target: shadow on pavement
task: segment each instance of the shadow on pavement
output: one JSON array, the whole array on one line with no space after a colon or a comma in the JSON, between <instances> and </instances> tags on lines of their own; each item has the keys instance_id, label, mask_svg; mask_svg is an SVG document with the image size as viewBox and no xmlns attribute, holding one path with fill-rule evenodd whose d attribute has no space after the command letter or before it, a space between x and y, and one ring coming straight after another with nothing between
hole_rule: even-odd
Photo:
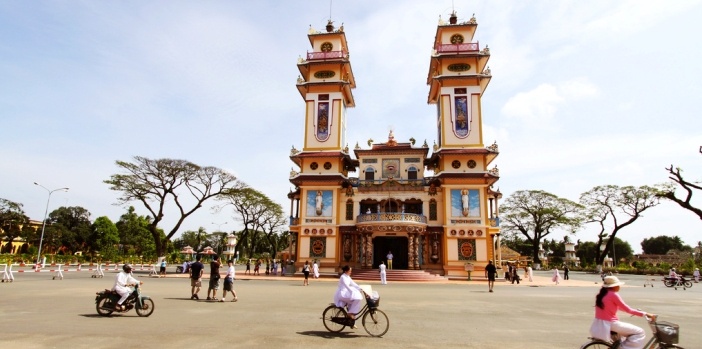
<instances>
[{"instance_id":1,"label":"shadow on pavement","mask_svg":"<svg viewBox=\"0 0 702 349\"><path fill-rule=\"evenodd\" d=\"M317 337L329 339L338 338L354 338L363 337L353 333L343 332L335 333L327 331L304 331L302 332L297 332L298 334Z\"/></svg>"}]
</instances>

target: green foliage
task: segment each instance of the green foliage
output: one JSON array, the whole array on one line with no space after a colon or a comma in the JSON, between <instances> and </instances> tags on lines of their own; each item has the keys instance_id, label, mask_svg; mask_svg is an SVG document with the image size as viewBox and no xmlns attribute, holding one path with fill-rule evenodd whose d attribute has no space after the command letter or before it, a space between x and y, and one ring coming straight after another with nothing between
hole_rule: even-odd
<instances>
[{"instance_id":1,"label":"green foliage","mask_svg":"<svg viewBox=\"0 0 702 349\"><path fill-rule=\"evenodd\" d=\"M119 233L117 227L108 217L103 216L96 219L92 226L92 245L93 251L99 251L103 258L110 259L115 258L117 251L117 246L120 241Z\"/></svg>"},{"instance_id":2,"label":"green foliage","mask_svg":"<svg viewBox=\"0 0 702 349\"><path fill-rule=\"evenodd\" d=\"M48 218L46 231L50 231L49 239L51 243L49 245L55 249L64 245L71 252L80 251L87 252L90 248L91 225L90 218L90 212L84 208L78 206L70 207L64 207L62 206L50 213ZM47 226L51 224L51 229Z\"/></svg>"},{"instance_id":3,"label":"green foliage","mask_svg":"<svg viewBox=\"0 0 702 349\"><path fill-rule=\"evenodd\" d=\"M646 238L641 242L641 246L644 254L657 254L662 255L668 253L668 251L673 249L678 250L683 250L685 246L682 240L677 236L669 237L671 236L662 235L656 237Z\"/></svg>"}]
</instances>

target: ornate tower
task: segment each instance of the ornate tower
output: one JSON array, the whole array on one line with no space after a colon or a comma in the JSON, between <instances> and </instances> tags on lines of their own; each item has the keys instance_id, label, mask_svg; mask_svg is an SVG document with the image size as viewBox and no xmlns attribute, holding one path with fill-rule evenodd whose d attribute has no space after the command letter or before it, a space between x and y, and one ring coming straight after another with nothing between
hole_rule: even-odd
<instances>
[{"instance_id":1,"label":"ornate tower","mask_svg":"<svg viewBox=\"0 0 702 349\"><path fill-rule=\"evenodd\" d=\"M498 156L497 143L485 148L483 144L481 98L491 78L491 74L487 65L490 55L488 47L482 49L474 37L478 24L474 16L467 21L459 23L454 11L447 22L440 20L436 32L427 80L429 87L428 103L437 105L437 141L434 145L432 155L425 163L428 169L434 170L436 178L441 181L444 193L444 204L451 209L445 210L447 245L451 251L455 245L459 252L458 260L471 260L484 261L494 259L499 255L499 225L497 201L502 195L498 192L490 188L500 177L496 167L488 171L487 166ZM481 237L487 240L484 245L476 235L476 242L460 239L460 232L486 232ZM461 256L464 250L472 252L472 256ZM452 239L454 230L458 232L456 240ZM474 244L475 248L463 244Z\"/></svg>"}]
</instances>

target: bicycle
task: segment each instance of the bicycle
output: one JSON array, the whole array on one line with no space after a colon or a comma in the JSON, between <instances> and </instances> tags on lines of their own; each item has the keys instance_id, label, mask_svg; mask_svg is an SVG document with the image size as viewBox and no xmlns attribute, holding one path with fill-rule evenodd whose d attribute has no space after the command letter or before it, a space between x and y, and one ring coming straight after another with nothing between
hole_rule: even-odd
<instances>
[{"instance_id":1,"label":"bicycle","mask_svg":"<svg viewBox=\"0 0 702 349\"><path fill-rule=\"evenodd\" d=\"M389 330L389 320L386 314L382 311L378 309L379 303L379 297L372 298L366 295L366 303L358 314L356 314L356 320L361 319L362 325L367 333L374 337L381 337ZM322 318L324 326L328 331L336 333L340 332L346 327L352 327L356 321L348 317L348 313L344 307L338 307L332 302L323 312Z\"/></svg>"},{"instance_id":2,"label":"bicycle","mask_svg":"<svg viewBox=\"0 0 702 349\"><path fill-rule=\"evenodd\" d=\"M667 322L658 322L656 317L646 318L653 334L651 338L643 348L648 349L666 349L671 348L684 349L677 345L679 334L679 326L675 324ZM605 341L600 339L589 337L590 341L582 345L579 349L617 349L620 347L621 341L619 334L617 332L611 331L611 341Z\"/></svg>"}]
</instances>

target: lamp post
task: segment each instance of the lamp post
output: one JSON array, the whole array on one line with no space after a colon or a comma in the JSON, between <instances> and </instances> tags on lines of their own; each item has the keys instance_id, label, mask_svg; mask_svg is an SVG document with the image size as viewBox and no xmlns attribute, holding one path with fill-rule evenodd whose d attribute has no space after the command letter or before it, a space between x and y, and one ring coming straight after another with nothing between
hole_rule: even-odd
<instances>
[{"instance_id":1,"label":"lamp post","mask_svg":"<svg viewBox=\"0 0 702 349\"><path fill-rule=\"evenodd\" d=\"M45 214L42 226L42 230L40 239L40 243L38 251L37 263L38 265L41 261L41 253L44 234L47 216L48 214L48 209L51 196L53 192L62 190L67 192L69 189L68 187L60 188L52 190L49 189L36 182L34 182L34 184L41 187L47 191L48 192L48 196L46 205Z\"/></svg>"},{"instance_id":2,"label":"lamp post","mask_svg":"<svg viewBox=\"0 0 702 349\"><path fill-rule=\"evenodd\" d=\"M219 254L223 253L222 252L222 247L224 238L227 234L226 232L222 232L221 227L222 225L226 225L228 222L219 223L213 222L211 223L214 224L218 225L218 231L212 234L218 234L220 237L217 245L218 245Z\"/></svg>"}]
</instances>

